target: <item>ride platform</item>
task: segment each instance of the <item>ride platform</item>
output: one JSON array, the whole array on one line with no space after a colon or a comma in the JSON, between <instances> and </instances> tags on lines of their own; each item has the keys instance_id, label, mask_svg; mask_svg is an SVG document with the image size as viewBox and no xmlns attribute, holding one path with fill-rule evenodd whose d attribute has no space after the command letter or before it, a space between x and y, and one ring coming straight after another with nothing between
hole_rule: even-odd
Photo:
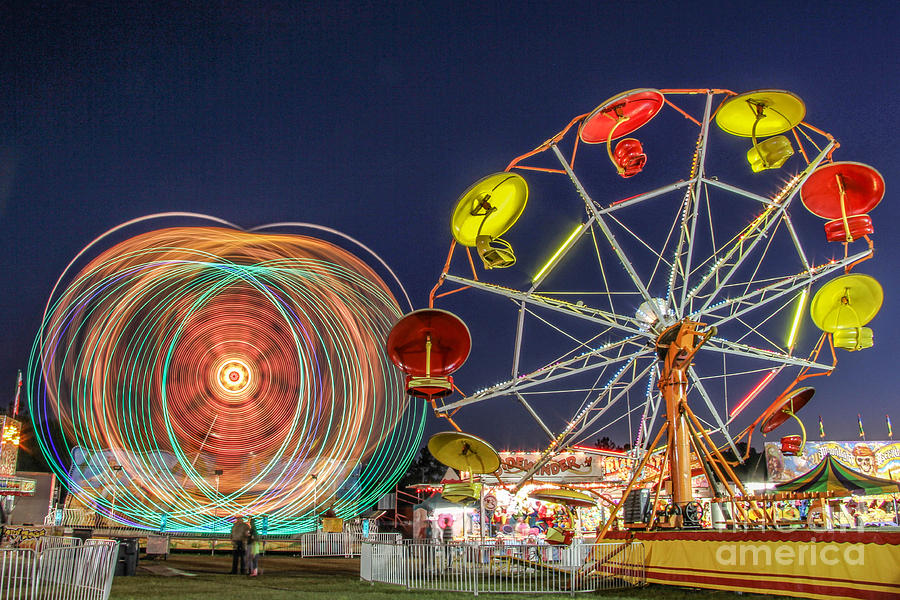
<instances>
[{"instance_id":1,"label":"ride platform","mask_svg":"<svg viewBox=\"0 0 900 600\"><path fill-rule=\"evenodd\" d=\"M645 549L647 583L761 593L796 597L834 600L841 599L900 599L900 528L885 528L878 530L752 530L740 531L694 530L644 532L624 531L609 532L605 539L641 541Z\"/></svg>"}]
</instances>

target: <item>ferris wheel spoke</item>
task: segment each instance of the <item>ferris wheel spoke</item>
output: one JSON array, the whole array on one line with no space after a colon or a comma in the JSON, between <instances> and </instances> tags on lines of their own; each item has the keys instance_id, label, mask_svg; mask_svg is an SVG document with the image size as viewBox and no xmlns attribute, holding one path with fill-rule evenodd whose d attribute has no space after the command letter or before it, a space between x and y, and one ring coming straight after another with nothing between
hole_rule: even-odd
<instances>
[{"instance_id":1,"label":"ferris wheel spoke","mask_svg":"<svg viewBox=\"0 0 900 600\"><path fill-rule=\"evenodd\" d=\"M701 182L705 185L710 186L739 195L756 201L768 207L778 207L778 202L774 200L751 192L726 183L716 179L703 178Z\"/></svg>"},{"instance_id":2,"label":"ferris wheel spoke","mask_svg":"<svg viewBox=\"0 0 900 600\"><path fill-rule=\"evenodd\" d=\"M639 325L636 319L619 315L599 309L580 305L537 294L531 294L524 292L453 275L448 274L444 277L449 281L503 296L516 301L535 305L578 318L614 328L628 334L648 337L647 334L639 329Z\"/></svg>"},{"instance_id":3,"label":"ferris wheel spoke","mask_svg":"<svg viewBox=\"0 0 900 600\"><path fill-rule=\"evenodd\" d=\"M651 199L689 186L697 180L692 179L690 180L683 180L631 197L614 202L605 208L601 208L595 204L596 213L600 215L607 215Z\"/></svg>"},{"instance_id":4,"label":"ferris wheel spoke","mask_svg":"<svg viewBox=\"0 0 900 600\"><path fill-rule=\"evenodd\" d=\"M790 235L792 241L800 259L803 264L805 269L808 271L812 268L802 247L797 233L789 214L786 212L782 214L782 219Z\"/></svg>"},{"instance_id":5,"label":"ferris wheel spoke","mask_svg":"<svg viewBox=\"0 0 900 600\"><path fill-rule=\"evenodd\" d=\"M804 288L821 278L843 269L848 265L871 254L871 250L866 250L839 260L812 267L807 271L790 276L737 297L726 299L708 309L717 310L725 307L746 305L746 307L715 320L711 320L709 324L719 327L752 311L767 305L771 302ZM700 319L703 312L699 310L690 314L690 318Z\"/></svg>"},{"instance_id":6,"label":"ferris wheel spoke","mask_svg":"<svg viewBox=\"0 0 900 600\"><path fill-rule=\"evenodd\" d=\"M641 410L641 406L627 407L624 411L617 413L615 417L608 421L603 422L599 427L573 437L568 444L570 446L587 442L590 438L595 438L606 430L614 427L621 422L630 419L634 413Z\"/></svg>"},{"instance_id":7,"label":"ferris wheel spoke","mask_svg":"<svg viewBox=\"0 0 900 600\"><path fill-rule=\"evenodd\" d=\"M821 363L793 356L789 354L762 349L712 336L699 350L706 352L715 352L763 360L786 366L788 365L827 371L834 369L833 365Z\"/></svg>"},{"instance_id":8,"label":"ferris wheel spoke","mask_svg":"<svg viewBox=\"0 0 900 600\"><path fill-rule=\"evenodd\" d=\"M589 351L592 350L589 344L604 335L609 333L612 328L606 328L599 332L592 335L590 339L584 341L577 338L567 331L543 317L535 311L524 309L527 314L548 327L576 344L573 348L566 353L561 359L580 350L583 352L585 349ZM517 371L513 371L513 376L517 375Z\"/></svg>"},{"instance_id":9,"label":"ferris wheel spoke","mask_svg":"<svg viewBox=\"0 0 900 600\"><path fill-rule=\"evenodd\" d=\"M647 388L643 405L643 410L639 422L637 436L633 444L633 448L642 448L645 442L648 413L653 408L654 386L657 369L651 369L648 378Z\"/></svg>"},{"instance_id":10,"label":"ferris wheel spoke","mask_svg":"<svg viewBox=\"0 0 900 600\"><path fill-rule=\"evenodd\" d=\"M781 307L776 309L767 317L757 324L754 325L742 319L736 319L745 329L745 333L734 341L741 343L746 339L755 336L759 340L767 343L773 348L781 350L781 346L773 340L762 331L762 327L766 322L780 314ZM787 302L790 303L792 299Z\"/></svg>"},{"instance_id":11,"label":"ferris wheel spoke","mask_svg":"<svg viewBox=\"0 0 900 600\"><path fill-rule=\"evenodd\" d=\"M659 410L663 403L662 396L657 396L653 404L650 418L645 428L645 433L638 449L645 452L648 450L648 445L652 440L652 434L655 430L655 426L659 416Z\"/></svg>"},{"instance_id":12,"label":"ferris wheel spoke","mask_svg":"<svg viewBox=\"0 0 900 600\"><path fill-rule=\"evenodd\" d=\"M653 367L656 361L652 361L641 373L638 377L632 378L630 382L626 384L613 396L612 391L623 375L638 357L633 355L628 363L621 368L607 383L594 401L583 407L558 435L554 439L535 462L520 478L515 488L518 489L546 464L560 449L565 447L573 439L580 435L601 417L623 397L636 383L642 376L647 374ZM609 398L606 404L596 411L596 415L587 420L576 430L579 425L586 417L605 397Z\"/></svg>"},{"instance_id":13,"label":"ferris wheel spoke","mask_svg":"<svg viewBox=\"0 0 900 600\"><path fill-rule=\"evenodd\" d=\"M609 217L626 232L649 251L656 259L655 265L648 278L648 282L652 283L661 264L665 265L671 269L675 265L664 256L663 251L668 245L676 226L677 221L673 221L673 224L668 233L665 240L661 246L662 250L656 250L642 238L636 234L625 224L613 215Z\"/></svg>"},{"instance_id":14,"label":"ferris wheel spoke","mask_svg":"<svg viewBox=\"0 0 900 600\"><path fill-rule=\"evenodd\" d=\"M568 360L554 363L507 381L497 384L454 402L444 404L439 408L443 411L454 410L461 407L530 388L576 375L600 368L631 360L650 351L645 345L641 344L638 350L629 354L623 354L616 356L605 356L602 352L619 349L620 353L627 346L639 341L635 338L629 338L606 346L593 352L586 353ZM594 358L601 359L594 363L590 362Z\"/></svg>"},{"instance_id":15,"label":"ferris wheel spoke","mask_svg":"<svg viewBox=\"0 0 900 600\"><path fill-rule=\"evenodd\" d=\"M614 397L613 392L616 385L629 368L634 365L638 357L633 357L602 389L596 398L588 404L583 406L562 432L561 441L557 443L558 447L563 447L571 442L571 440L581 435L599 419L636 385L641 378L649 373L654 366L654 362L652 362L620 388ZM606 404L599 409L595 408L605 397L609 398ZM587 418L591 411L596 412L592 417ZM584 423L575 431L583 419Z\"/></svg>"},{"instance_id":16,"label":"ferris wheel spoke","mask_svg":"<svg viewBox=\"0 0 900 600\"><path fill-rule=\"evenodd\" d=\"M672 269L669 280L667 298L669 304L680 319L683 315L689 276L693 258L693 246L692 242L695 238L700 214L699 194L705 172L706 155L708 144L708 134L713 98L713 93L707 93L701 130L697 142L697 148L692 164L691 183L682 201L682 216L680 234ZM676 265L680 266L682 275L680 303L675 301L676 277ZM684 254L684 266L680 263Z\"/></svg>"},{"instance_id":17,"label":"ferris wheel spoke","mask_svg":"<svg viewBox=\"0 0 900 600\"><path fill-rule=\"evenodd\" d=\"M551 441L554 439L554 435L547 425L535 410L519 392L515 390L514 395L520 404L523 406L533 419L546 434Z\"/></svg>"},{"instance_id":18,"label":"ferris wheel spoke","mask_svg":"<svg viewBox=\"0 0 900 600\"><path fill-rule=\"evenodd\" d=\"M552 143L551 147L587 207L588 211L592 214L625 271L653 313L659 318L663 317L658 311L647 288L635 270L633 265L617 241L613 233L600 213L596 204L590 197L571 167L556 145Z\"/></svg>"},{"instance_id":19,"label":"ferris wheel spoke","mask_svg":"<svg viewBox=\"0 0 900 600\"><path fill-rule=\"evenodd\" d=\"M674 311L677 317L680 318L684 315L681 308L687 288L685 282L687 278L686 274L690 269L692 241L695 235L698 210L698 203L696 199L696 186L692 186L685 191L681 206L681 223L679 227L679 238L675 249L668 280L667 293L668 304ZM681 303L674 300L679 273L681 277Z\"/></svg>"},{"instance_id":20,"label":"ferris wheel spoke","mask_svg":"<svg viewBox=\"0 0 900 600\"><path fill-rule=\"evenodd\" d=\"M774 198L775 204L769 205L743 232L730 242L731 246L724 256L717 262L713 268L692 291L689 297L693 298L714 278L718 286L707 297L700 310L702 312L718 297L718 293L729 281L752 253L758 243L767 236L771 228L776 224L799 192L802 185L824 159L834 144L832 140L819 155L798 175L791 179L788 183ZM723 270L725 275L720 276Z\"/></svg>"}]
</instances>

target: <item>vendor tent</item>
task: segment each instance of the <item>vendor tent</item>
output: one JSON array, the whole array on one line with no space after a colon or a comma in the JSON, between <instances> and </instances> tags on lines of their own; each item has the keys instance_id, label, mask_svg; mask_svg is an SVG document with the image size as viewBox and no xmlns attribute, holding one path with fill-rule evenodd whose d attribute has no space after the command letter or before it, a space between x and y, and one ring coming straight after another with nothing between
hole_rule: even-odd
<instances>
[{"instance_id":1,"label":"vendor tent","mask_svg":"<svg viewBox=\"0 0 900 600\"><path fill-rule=\"evenodd\" d=\"M838 495L870 495L900 492L900 482L868 476L863 473L853 470L836 460L832 455L828 454L814 469L789 481L776 485L775 490L779 492L832 492Z\"/></svg>"},{"instance_id":2,"label":"vendor tent","mask_svg":"<svg viewBox=\"0 0 900 600\"><path fill-rule=\"evenodd\" d=\"M440 493L435 493L424 500L420 503L414 506L414 510L419 509L425 509L429 514L452 509L460 509L459 505L442 498Z\"/></svg>"}]
</instances>

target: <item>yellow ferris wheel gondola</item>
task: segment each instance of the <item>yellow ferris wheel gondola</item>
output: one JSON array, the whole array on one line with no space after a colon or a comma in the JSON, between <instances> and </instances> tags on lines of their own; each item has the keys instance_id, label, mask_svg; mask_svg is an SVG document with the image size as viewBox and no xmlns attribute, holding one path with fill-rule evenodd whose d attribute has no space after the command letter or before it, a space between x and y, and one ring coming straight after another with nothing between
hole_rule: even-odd
<instances>
[{"instance_id":1,"label":"yellow ferris wheel gondola","mask_svg":"<svg viewBox=\"0 0 900 600\"><path fill-rule=\"evenodd\" d=\"M720 128L732 135L752 138L753 146L747 153L747 158L754 172L780 167L794 153L790 140L781 134L792 129L804 120L806 111L804 102L793 93L782 90L759 90L737 95L724 102L716 114L716 122ZM777 136L760 142L757 137Z\"/></svg>"},{"instance_id":2,"label":"yellow ferris wheel gondola","mask_svg":"<svg viewBox=\"0 0 900 600\"><path fill-rule=\"evenodd\" d=\"M555 503L569 507L592 507L596 506L596 499L588 494L575 490L564 488L553 488L549 489L542 489L534 491L529 495L532 499Z\"/></svg>"},{"instance_id":3,"label":"yellow ferris wheel gondola","mask_svg":"<svg viewBox=\"0 0 900 600\"><path fill-rule=\"evenodd\" d=\"M495 472L500 466L500 457L494 448L487 442L473 435L455 431L435 433L430 439L427 445L432 455L441 463L458 471L464 471L473 474L483 474Z\"/></svg>"},{"instance_id":4,"label":"yellow ferris wheel gondola","mask_svg":"<svg viewBox=\"0 0 900 600\"><path fill-rule=\"evenodd\" d=\"M851 351L871 347L874 343L872 330L865 326L877 315L883 303L883 290L878 281L871 276L860 274L848 274L836 278L823 285L815 295L810 306L811 317L818 328L833 334L834 345Z\"/></svg>"},{"instance_id":5,"label":"yellow ferris wheel gondola","mask_svg":"<svg viewBox=\"0 0 900 600\"><path fill-rule=\"evenodd\" d=\"M441 463L460 472L467 472L471 475L469 481L444 484L441 497L451 502L465 504L478 499L482 490L481 484L474 481L472 475L496 472L500 467L500 456L488 442L475 436L456 431L435 433L430 439L427 446L432 455Z\"/></svg>"},{"instance_id":6,"label":"yellow ferris wheel gondola","mask_svg":"<svg viewBox=\"0 0 900 600\"><path fill-rule=\"evenodd\" d=\"M515 263L515 256L510 245L500 238L517 220L524 210L528 196L528 187L526 181L518 173L500 172L482 178L467 189L460 197L455 206L451 220L451 230L455 239L464 246L476 248L487 269L509 267Z\"/></svg>"}]
</instances>

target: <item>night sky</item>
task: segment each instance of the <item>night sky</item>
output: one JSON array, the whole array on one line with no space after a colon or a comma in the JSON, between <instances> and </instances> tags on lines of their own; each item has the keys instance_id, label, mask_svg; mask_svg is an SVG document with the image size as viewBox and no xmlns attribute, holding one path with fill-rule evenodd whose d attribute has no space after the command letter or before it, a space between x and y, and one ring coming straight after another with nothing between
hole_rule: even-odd
<instances>
[{"instance_id":1,"label":"night sky","mask_svg":"<svg viewBox=\"0 0 900 600\"><path fill-rule=\"evenodd\" d=\"M448 218L458 195L474 181L506 165L609 97L633 88L715 87L738 91L771 88L791 90L806 101L808 121L833 133L842 145L834 158L871 164L886 178L887 195L874 213L876 257L859 269L882 282L886 305L871 324L877 345L868 351L841 354L836 374L818 381L815 402L801 415L811 432L820 413L831 439L856 439L859 412L871 440L885 436L884 413L896 412L898 322L893 309L900 290L897 249L898 122L897 9L895 2L743 3L727 9L714 3L603 2L581 3L271 3L217 3L190 9L149 2L143 6L5 8L0 15L0 205L4 284L0 314L0 405L13 398L16 369L25 369L47 296L67 262L95 236L129 219L164 211L204 212L246 227L281 221L305 221L339 229L371 247L395 270L418 308L423 307L443 264L450 241ZM506 404L481 404L458 415L463 428L486 436L500 448L537 448L545 442L516 427ZM456 378L462 389L473 390L506 377L511 357L494 355L494 360L472 360ZM469 322L475 344L511 333L516 313L511 306L494 317L477 312ZM557 234L515 241L525 276L559 243ZM802 230L821 232L822 223L798 204L793 211ZM468 295L439 306L470 315L478 296ZM672 159L649 149L648 173ZM666 148L686 165L693 147ZM429 432L446 427L432 418ZM827 251L823 234L813 246Z\"/></svg>"}]
</instances>

